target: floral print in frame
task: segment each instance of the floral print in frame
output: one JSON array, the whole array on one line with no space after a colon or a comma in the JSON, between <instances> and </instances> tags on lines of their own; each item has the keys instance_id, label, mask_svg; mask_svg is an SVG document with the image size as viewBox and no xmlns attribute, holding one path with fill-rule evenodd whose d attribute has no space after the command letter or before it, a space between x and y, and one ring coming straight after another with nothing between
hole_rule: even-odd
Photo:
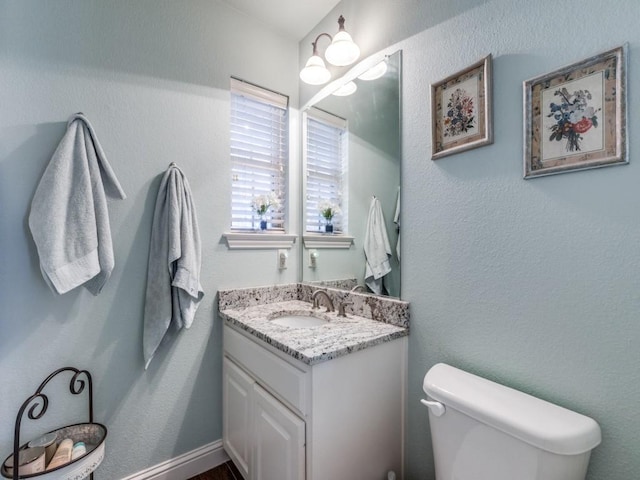
<instances>
[{"instance_id":1,"label":"floral print in frame","mask_svg":"<svg viewBox=\"0 0 640 480\"><path fill-rule=\"evenodd\" d=\"M539 176L627 163L626 114L626 47L622 46L552 72L524 82L524 178L531 178Z\"/></svg>"},{"instance_id":2,"label":"floral print in frame","mask_svg":"<svg viewBox=\"0 0 640 480\"><path fill-rule=\"evenodd\" d=\"M432 112L432 159L435 160L442 157L488 144L493 143L491 109L491 54L462 71L458 72L431 86Z\"/></svg>"}]
</instances>

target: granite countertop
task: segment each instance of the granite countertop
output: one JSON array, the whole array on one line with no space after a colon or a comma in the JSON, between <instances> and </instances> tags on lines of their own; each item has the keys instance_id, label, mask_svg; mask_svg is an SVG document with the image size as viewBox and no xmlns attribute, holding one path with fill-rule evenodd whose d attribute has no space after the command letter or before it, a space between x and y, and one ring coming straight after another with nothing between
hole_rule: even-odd
<instances>
[{"instance_id":1,"label":"granite countertop","mask_svg":"<svg viewBox=\"0 0 640 480\"><path fill-rule=\"evenodd\" d=\"M290 300L240 308L228 308L220 312L223 319L231 325L254 336L296 359L309 365L313 365L395 339L408 335L409 329L350 314L346 318L337 316L336 312L326 313L324 306L314 312L310 303L298 300ZM305 328L288 327L275 324L269 320L288 314L311 315L325 318L329 323L315 327Z\"/></svg>"}]
</instances>

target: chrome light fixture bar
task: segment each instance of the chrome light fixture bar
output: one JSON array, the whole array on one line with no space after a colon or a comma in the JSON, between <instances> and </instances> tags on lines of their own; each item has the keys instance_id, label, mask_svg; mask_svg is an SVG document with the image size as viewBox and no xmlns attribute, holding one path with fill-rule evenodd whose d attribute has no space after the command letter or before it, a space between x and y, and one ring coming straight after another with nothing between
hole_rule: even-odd
<instances>
[{"instance_id":1,"label":"chrome light fixture bar","mask_svg":"<svg viewBox=\"0 0 640 480\"><path fill-rule=\"evenodd\" d=\"M321 85L326 83L330 80L331 75L324 62L318 53L317 46L319 39L323 36L327 36L331 41L325 52L325 57L328 62L336 66L346 66L351 64L359 58L360 53L360 49L353 41L351 36L344 28L345 18L341 15L338 20L339 30L333 37L327 33L320 33L312 44L313 48L313 53L300 73L300 77L303 82L313 85Z\"/></svg>"}]
</instances>

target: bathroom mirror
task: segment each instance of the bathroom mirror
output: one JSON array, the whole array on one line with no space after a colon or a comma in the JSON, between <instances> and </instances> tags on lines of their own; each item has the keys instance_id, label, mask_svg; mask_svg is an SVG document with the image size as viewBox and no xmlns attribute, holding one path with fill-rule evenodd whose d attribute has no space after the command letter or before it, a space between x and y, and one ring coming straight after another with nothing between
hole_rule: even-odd
<instances>
[{"instance_id":1,"label":"bathroom mirror","mask_svg":"<svg viewBox=\"0 0 640 480\"><path fill-rule=\"evenodd\" d=\"M389 52L383 51L370 57L356 65L344 76L321 90L303 109L303 128L302 203L303 218L301 223L303 244L301 265L303 282L327 284L350 289L356 284L365 286L365 238L370 208L374 197L379 201L391 252L389 259L391 271L383 277L383 294L400 298L399 203L401 174L401 51ZM341 211L334 233L326 233L325 220L320 214L316 204L321 204L323 195L331 196L316 185L313 178L314 147L314 128L309 118L340 126L347 132L342 147L344 157L342 184L343 193L338 197ZM332 94L350 82L356 85L356 91L345 97ZM377 68L379 77L371 80L360 79L364 75L374 73Z\"/></svg>"}]
</instances>

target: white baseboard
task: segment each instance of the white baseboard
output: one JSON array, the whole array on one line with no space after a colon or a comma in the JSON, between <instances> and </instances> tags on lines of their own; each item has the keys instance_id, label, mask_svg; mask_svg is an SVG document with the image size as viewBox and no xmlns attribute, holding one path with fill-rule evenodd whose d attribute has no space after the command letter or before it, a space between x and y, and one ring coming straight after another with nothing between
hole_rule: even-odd
<instances>
[{"instance_id":1,"label":"white baseboard","mask_svg":"<svg viewBox=\"0 0 640 480\"><path fill-rule=\"evenodd\" d=\"M122 479L123 480L185 480L211 469L229 460L228 456L224 450L222 444L222 440L218 440L176 457L151 467Z\"/></svg>"}]
</instances>

